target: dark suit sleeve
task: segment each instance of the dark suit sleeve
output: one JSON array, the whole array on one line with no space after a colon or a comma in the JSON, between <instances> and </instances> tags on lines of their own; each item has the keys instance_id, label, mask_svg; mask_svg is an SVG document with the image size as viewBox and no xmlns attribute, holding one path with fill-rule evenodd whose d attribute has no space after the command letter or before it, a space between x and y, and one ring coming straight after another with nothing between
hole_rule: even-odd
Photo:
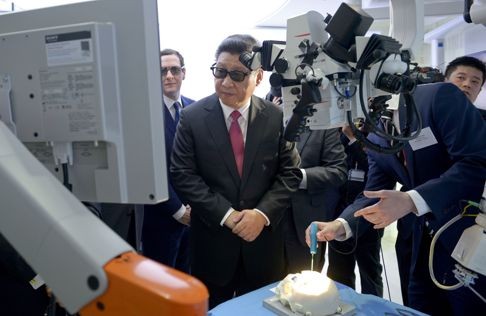
<instances>
[{"instance_id":1,"label":"dark suit sleeve","mask_svg":"<svg viewBox=\"0 0 486 316\"><path fill-rule=\"evenodd\" d=\"M0 269L2 274L7 274L12 276L21 281L28 282L34 278L37 275L27 263L10 244L4 237L1 233L0 235Z\"/></svg>"},{"instance_id":2,"label":"dark suit sleeve","mask_svg":"<svg viewBox=\"0 0 486 316\"><path fill-rule=\"evenodd\" d=\"M191 118L188 118L186 113L182 110L178 126L171 159L170 172L176 192L186 201L191 204L192 208L205 213L198 217L207 225L211 227L219 226L220 222L231 206L231 203L221 194L212 190L203 179L199 173L199 167L196 159L195 140L190 124Z\"/></svg>"},{"instance_id":3,"label":"dark suit sleeve","mask_svg":"<svg viewBox=\"0 0 486 316\"><path fill-rule=\"evenodd\" d=\"M358 227L358 235L360 235L372 227L372 224L362 217L354 217L355 212L363 208L378 202L378 199L372 199L365 197L362 192L357 197L353 203L344 209L340 216L339 216L347 221L354 235L356 235L356 231ZM396 181L388 176L376 161L375 157L383 154L371 153L368 156L368 163L369 167L368 172L368 176L364 190L370 191L387 190L393 190L396 184Z\"/></svg>"},{"instance_id":4,"label":"dark suit sleeve","mask_svg":"<svg viewBox=\"0 0 486 316\"><path fill-rule=\"evenodd\" d=\"M164 208L170 215L174 215L181 207L183 203L182 202L179 198L172 185L169 181L168 183L169 200L162 202Z\"/></svg>"},{"instance_id":5,"label":"dark suit sleeve","mask_svg":"<svg viewBox=\"0 0 486 316\"><path fill-rule=\"evenodd\" d=\"M291 193L296 191L302 179L302 174L298 167L300 163L300 158L294 143L290 143L283 138L283 124L280 136L279 154L278 158L279 164L278 171L272 184L268 191L263 196L258 203L256 207L267 215L272 225L276 226L283 217L285 213L284 210L287 209L290 203L290 197Z\"/></svg>"},{"instance_id":6,"label":"dark suit sleeve","mask_svg":"<svg viewBox=\"0 0 486 316\"><path fill-rule=\"evenodd\" d=\"M194 106L194 110L183 111L179 123L174 144L170 169L174 187L182 199L190 203L196 217L210 227L219 227L221 220L233 204L237 208L257 208L266 214L272 224L279 222L289 204L291 192L297 189L302 177L298 165L300 160L295 145L286 141L283 137L283 113L270 103L265 106L264 101L255 100L255 106L263 111L259 118L265 118L265 124L258 127L252 126L253 131L263 129L261 137L263 148L257 147L258 151L254 158L258 163L258 168L251 169L247 186L243 185L243 191L238 191L239 185L235 185L234 179L224 166L220 168L220 164L225 164L222 156L231 152L221 152L226 149L206 147L214 145L213 138L217 138L212 133L227 133L226 127L223 120L219 119L219 111L211 112L205 119L200 116L207 114L206 109L218 102L217 97L213 95ZM213 137L210 141L206 141L208 137ZM208 129L207 124L213 124Z\"/></svg>"},{"instance_id":7,"label":"dark suit sleeve","mask_svg":"<svg viewBox=\"0 0 486 316\"><path fill-rule=\"evenodd\" d=\"M168 213L172 216L182 207L183 203L177 194L172 184L172 179L171 179L169 167L170 163L170 155L167 161L168 168L167 169L168 178L169 176L168 187L169 199L166 201L159 204L164 208L158 208ZM191 99L181 95L181 100L185 107L190 105L195 101ZM166 140L166 146L168 145ZM167 129L166 132L167 134Z\"/></svg>"},{"instance_id":8,"label":"dark suit sleeve","mask_svg":"<svg viewBox=\"0 0 486 316\"><path fill-rule=\"evenodd\" d=\"M323 137L320 157L321 161L320 165L307 168L305 168L307 179L307 191L311 194L319 192L331 186L337 188L345 183L347 175L347 171L344 148L340 142L338 129L331 129L324 132Z\"/></svg>"},{"instance_id":9,"label":"dark suit sleeve","mask_svg":"<svg viewBox=\"0 0 486 316\"><path fill-rule=\"evenodd\" d=\"M458 202L463 199L473 199L481 196L486 176L486 126L476 108L472 105L461 91L452 85L448 84L440 87L432 98L430 110L430 126L438 142L445 146L452 164L441 176L430 180L414 188L427 203L431 209L435 218L440 223L444 217L450 218L452 213L457 214Z\"/></svg>"}]
</instances>

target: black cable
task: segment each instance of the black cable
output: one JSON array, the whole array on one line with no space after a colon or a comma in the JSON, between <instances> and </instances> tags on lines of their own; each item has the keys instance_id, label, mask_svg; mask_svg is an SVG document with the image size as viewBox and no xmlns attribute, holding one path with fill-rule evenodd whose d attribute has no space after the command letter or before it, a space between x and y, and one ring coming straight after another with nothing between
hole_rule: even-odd
<instances>
[{"instance_id":1,"label":"black cable","mask_svg":"<svg viewBox=\"0 0 486 316\"><path fill-rule=\"evenodd\" d=\"M300 64L296 66L294 70L294 74L296 78L299 78L306 77L301 74L301 75L297 74L299 73L297 72L299 67L304 71L305 68L309 67L313 74L315 73L313 67L311 65L304 63L300 63Z\"/></svg>"},{"instance_id":2,"label":"black cable","mask_svg":"<svg viewBox=\"0 0 486 316\"><path fill-rule=\"evenodd\" d=\"M390 147L384 147L380 145L374 143L367 139L365 135L355 126L352 120L351 113L349 110L347 114L348 123L351 128L354 135L358 141L362 143L368 148L377 152L388 154L394 154L400 151L404 146L406 142L398 142Z\"/></svg>"},{"instance_id":3,"label":"black cable","mask_svg":"<svg viewBox=\"0 0 486 316\"><path fill-rule=\"evenodd\" d=\"M359 89L359 99L362 111L365 116L367 122L373 122L369 126L370 132L375 134L390 141L408 141L416 138L419 134L422 128L422 121L421 116L417 108L413 98L410 93L401 93L404 97L407 111L405 126L402 128L401 126L401 133L397 136L390 135L376 128L376 122L370 117L367 108L366 110L363 94L363 90L364 74L366 70L363 69L360 74ZM418 124L416 132L411 136L410 126L412 122L412 110L415 115L417 119L417 124Z\"/></svg>"},{"instance_id":4,"label":"black cable","mask_svg":"<svg viewBox=\"0 0 486 316\"><path fill-rule=\"evenodd\" d=\"M349 251L341 251L336 248L337 247L332 246L330 242L328 242L330 248L334 250L336 252L342 255L350 255L354 253L357 247L358 239L359 227L359 223L360 219L357 219L356 224L354 239L355 241L353 246L351 250ZM335 241L340 243L343 241Z\"/></svg>"},{"instance_id":5,"label":"black cable","mask_svg":"<svg viewBox=\"0 0 486 316\"><path fill-rule=\"evenodd\" d=\"M387 286L387 289L389 301L392 301L391 297L390 288L389 284L388 279L387 271L384 256L383 249L381 245L381 239L380 242L380 252L383 265L383 270L385 278L385 282Z\"/></svg>"},{"instance_id":6,"label":"black cable","mask_svg":"<svg viewBox=\"0 0 486 316\"><path fill-rule=\"evenodd\" d=\"M337 79L335 83L333 81L333 86L336 92L342 97L348 99L352 98L356 93L357 92L357 88L356 86L352 86L355 88L354 89L353 93L348 96L345 95L340 92L337 87L338 83L337 85Z\"/></svg>"},{"instance_id":7,"label":"black cable","mask_svg":"<svg viewBox=\"0 0 486 316\"><path fill-rule=\"evenodd\" d=\"M359 91L359 100L362 111L365 116L365 123L370 133L373 133L379 137L387 139L389 141L396 142L393 145L386 147L376 144L368 140L367 138L353 123L350 110L347 114L348 123L357 139L370 149L381 153L390 154L394 154L400 151L405 146L406 142L417 137L422 129L422 121L421 116L412 97L408 92L403 94L405 99L407 114L405 125L400 136L394 136L382 131L376 126L378 122L370 117L365 105L363 94L364 70L362 70L360 74ZM414 134L410 136L412 112L414 112L417 119L418 128Z\"/></svg>"},{"instance_id":8,"label":"black cable","mask_svg":"<svg viewBox=\"0 0 486 316\"><path fill-rule=\"evenodd\" d=\"M403 141L407 142L408 141L416 138L419 134L422 128L422 122L420 113L417 108L413 98L410 93L403 93L405 101L406 111L406 119L404 128L402 129L402 133L395 136L391 136L385 132L378 129L376 129L374 133L381 137L391 141ZM417 119L417 129L413 135L411 135L411 125L412 111Z\"/></svg>"},{"instance_id":9,"label":"black cable","mask_svg":"<svg viewBox=\"0 0 486 316\"><path fill-rule=\"evenodd\" d=\"M82 202L84 206L96 216L101 219L103 219L102 213L101 210L92 203L88 202Z\"/></svg>"},{"instance_id":10,"label":"black cable","mask_svg":"<svg viewBox=\"0 0 486 316\"><path fill-rule=\"evenodd\" d=\"M73 184L69 183L69 176L68 163L62 163L63 180L63 184L71 193L72 191L72 185Z\"/></svg>"},{"instance_id":11,"label":"black cable","mask_svg":"<svg viewBox=\"0 0 486 316\"><path fill-rule=\"evenodd\" d=\"M410 130L409 126L411 122L410 121L409 113L407 109L407 117L406 121L405 126L402 130L402 135L405 137L397 136L393 136L383 132L377 129L376 126L378 122L369 115L368 110L364 104L369 104L364 101L363 92L363 86L365 69L360 72L359 85L359 100L362 110L367 122L370 129L370 133L376 134L390 141L408 141L418 136L418 132L414 134L413 137L409 136ZM415 103L412 97L407 93L403 93L406 103L410 102L415 108ZM420 128L421 130L421 120L419 120Z\"/></svg>"}]
</instances>

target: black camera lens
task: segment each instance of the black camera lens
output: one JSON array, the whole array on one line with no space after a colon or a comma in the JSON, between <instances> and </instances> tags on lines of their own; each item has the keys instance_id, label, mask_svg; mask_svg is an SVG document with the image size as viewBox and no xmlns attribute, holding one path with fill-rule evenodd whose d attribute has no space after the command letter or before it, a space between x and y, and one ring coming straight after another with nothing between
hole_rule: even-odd
<instances>
[{"instance_id":1,"label":"black camera lens","mask_svg":"<svg viewBox=\"0 0 486 316\"><path fill-rule=\"evenodd\" d=\"M377 80L375 86L377 88L387 92L396 94L401 93L408 93L414 90L416 84L415 81L405 76L382 73Z\"/></svg>"},{"instance_id":2,"label":"black camera lens","mask_svg":"<svg viewBox=\"0 0 486 316\"><path fill-rule=\"evenodd\" d=\"M398 93L401 91L402 83L399 77L395 75L383 73L379 77L377 81L375 86L377 88L390 93Z\"/></svg>"},{"instance_id":3,"label":"black camera lens","mask_svg":"<svg viewBox=\"0 0 486 316\"><path fill-rule=\"evenodd\" d=\"M408 77L402 77L402 91L400 92L407 93L412 92L415 88L417 83L416 81Z\"/></svg>"}]
</instances>

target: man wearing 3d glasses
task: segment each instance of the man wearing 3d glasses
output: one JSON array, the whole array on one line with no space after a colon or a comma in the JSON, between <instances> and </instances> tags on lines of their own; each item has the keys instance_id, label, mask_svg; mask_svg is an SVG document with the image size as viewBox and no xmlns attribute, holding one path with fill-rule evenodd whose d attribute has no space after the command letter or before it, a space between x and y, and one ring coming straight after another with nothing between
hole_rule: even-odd
<instances>
[{"instance_id":1,"label":"man wearing 3d glasses","mask_svg":"<svg viewBox=\"0 0 486 316\"><path fill-rule=\"evenodd\" d=\"M282 220L290 198L290 193L298 188L302 175L298 168L299 157L294 145L283 139L283 112L271 103L253 95L255 88L263 78L263 69L251 70L240 61L240 55L245 52L251 52L257 41L249 35L233 35L223 40L216 52L216 62L211 68L213 73L216 93L205 98L182 111L175 139L170 170L174 186L180 197L192 206L191 219L191 239L192 273L208 287L210 295L208 307L212 308L236 295L240 295L284 278L284 244Z\"/></svg>"}]
</instances>

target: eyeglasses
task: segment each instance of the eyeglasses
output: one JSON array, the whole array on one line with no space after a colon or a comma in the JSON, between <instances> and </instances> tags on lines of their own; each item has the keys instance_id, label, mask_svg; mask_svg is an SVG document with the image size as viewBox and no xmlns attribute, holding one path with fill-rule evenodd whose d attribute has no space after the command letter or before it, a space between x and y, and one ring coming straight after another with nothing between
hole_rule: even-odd
<instances>
[{"instance_id":1,"label":"eyeglasses","mask_svg":"<svg viewBox=\"0 0 486 316\"><path fill-rule=\"evenodd\" d=\"M231 71L227 71L229 70L223 68L217 67L214 65L210 67L215 78L220 79L224 79L228 74L232 80L236 82L242 82L245 78L247 76L251 73L250 72L246 72L235 70Z\"/></svg>"},{"instance_id":2,"label":"eyeglasses","mask_svg":"<svg viewBox=\"0 0 486 316\"><path fill-rule=\"evenodd\" d=\"M173 67L161 67L161 72L162 76L166 76L169 70L171 73L171 74L175 76L180 75L180 74L182 71L183 67L175 66L171 66Z\"/></svg>"}]
</instances>

